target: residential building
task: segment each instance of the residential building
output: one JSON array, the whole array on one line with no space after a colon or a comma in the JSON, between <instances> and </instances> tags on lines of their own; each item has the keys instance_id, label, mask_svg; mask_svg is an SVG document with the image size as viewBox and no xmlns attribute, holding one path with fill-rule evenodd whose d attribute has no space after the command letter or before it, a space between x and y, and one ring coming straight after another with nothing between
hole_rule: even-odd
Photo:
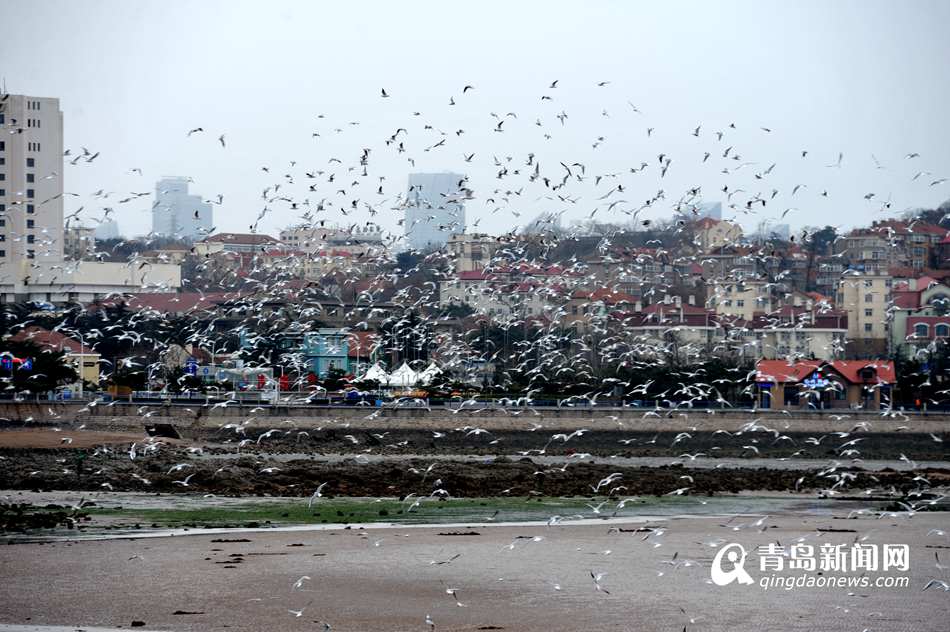
<instances>
[{"instance_id":1,"label":"residential building","mask_svg":"<svg viewBox=\"0 0 950 632\"><path fill-rule=\"evenodd\" d=\"M506 242L501 241L500 238L485 234L460 233L451 235L447 243L447 250L454 259L456 272L482 271L485 267L490 265L495 250L504 246Z\"/></svg>"},{"instance_id":2,"label":"residential building","mask_svg":"<svg viewBox=\"0 0 950 632\"><path fill-rule=\"evenodd\" d=\"M936 350L935 342L947 342L950 337L950 287L945 283L941 283L929 276L917 278L895 280L892 289L890 340L891 352L904 357L912 357L921 352L925 352L923 357Z\"/></svg>"},{"instance_id":3,"label":"residential building","mask_svg":"<svg viewBox=\"0 0 950 632\"><path fill-rule=\"evenodd\" d=\"M753 319L756 313L763 312L772 312L776 304L771 291L772 285L764 281L751 279L738 281L713 281L706 306L721 315L726 315L749 321Z\"/></svg>"},{"instance_id":4,"label":"residential building","mask_svg":"<svg viewBox=\"0 0 950 632\"><path fill-rule=\"evenodd\" d=\"M361 253L379 255L385 251L382 227L372 222L356 224L343 228L338 226L326 225L322 222L318 224L307 224L288 227L279 233L279 240L288 247L309 254L335 249L343 249L354 254Z\"/></svg>"},{"instance_id":5,"label":"residential building","mask_svg":"<svg viewBox=\"0 0 950 632\"><path fill-rule=\"evenodd\" d=\"M892 276L884 274L847 274L839 281L835 302L836 308L848 313L848 338L847 355L852 358L861 357L882 357L888 354L889 322L889 309L891 298Z\"/></svg>"},{"instance_id":6,"label":"residential building","mask_svg":"<svg viewBox=\"0 0 950 632\"><path fill-rule=\"evenodd\" d=\"M840 359L845 354L848 328L848 317L845 312L812 305L801 307L785 305L770 313L757 313L751 321L741 323L733 321L731 325L751 333L743 350L743 356L769 359L782 358L799 358L829 360Z\"/></svg>"},{"instance_id":7,"label":"residential building","mask_svg":"<svg viewBox=\"0 0 950 632\"><path fill-rule=\"evenodd\" d=\"M350 359L350 337L347 329L339 328L320 328L313 331L298 333L289 332L281 336L279 346L283 352L295 356L295 362L302 370L313 374L319 377L326 377L329 371L339 369L348 374L352 373L353 366Z\"/></svg>"},{"instance_id":8,"label":"residential building","mask_svg":"<svg viewBox=\"0 0 950 632\"><path fill-rule=\"evenodd\" d=\"M690 362L701 361L716 351L715 346L721 343L724 337L724 329L713 311L695 306L682 304L678 297L664 297L663 301L643 307L640 303L615 303L609 315L609 327L618 336L626 338L628 344L637 349L638 355L644 358L662 360L674 357L681 361Z\"/></svg>"},{"instance_id":9,"label":"residential building","mask_svg":"<svg viewBox=\"0 0 950 632\"><path fill-rule=\"evenodd\" d=\"M729 221L714 219L710 217L705 217L691 224L693 243L704 253L727 246L737 244L744 234L739 225Z\"/></svg>"},{"instance_id":10,"label":"residential building","mask_svg":"<svg viewBox=\"0 0 950 632\"><path fill-rule=\"evenodd\" d=\"M264 252L269 249L277 248L282 245L278 240L265 234L249 233L216 233L194 244L194 251L197 256L206 257L220 253L234 253L246 255L252 255Z\"/></svg>"},{"instance_id":11,"label":"residential building","mask_svg":"<svg viewBox=\"0 0 950 632\"><path fill-rule=\"evenodd\" d=\"M205 237L213 228L213 217L212 204L202 200L201 196L189 194L190 178L176 176L172 177L164 177L156 183L154 202L152 208L152 234L181 239L196 240Z\"/></svg>"},{"instance_id":12,"label":"residential building","mask_svg":"<svg viewBox=\"0 0 950 632\"><path fill-rule=\"evenodd\" d=\"M416 173L409 176L409 188L406 203L404 225L406 244L412 250L420 251L444 246L450 235L463 233L466 227L464 201L470 197L470 192L466 187L466 176L454 173Z\"/></svg>"},{"instance_id":13,"label":"residential building","mask_svg":"<svg viewBox=\"0 0 950 632\"><path fill-rule=\"evenodd\" d=\"M845 258L852 268L868 274L883 274L893 267L905 266L919 271L930 265L939 248L939 244L947 236L948 231L941 227L919 221L908 222L890 219L874 222L871 227L855 229L844 238L836 243L835 252Z\"/></svg>"},{"instance_id":14,"label":"residential building","mask_svg":"<svg viewBox=\"0 0 950 632\"><path fill-rule=\"evenodd\" d=\"M845 269L845 265L840 258L830 257L821 257L817 263L817 272L815 278L815 289L823 294L830 295L834 295L836 291Z\"/></svg>"},{"instance_id":15,"label":"residential building","mask_svg":"<svg viewBox=\"0 0 950 632\"><path fill-rule=\"evenodd\" d=\"M440 286L439 297L440 307L445 308L464 305L472 309L475 313L501 320L513 317L524 318L551 316L560 295L557 287L553 287L536 278L513 275L508 271L496 272L473 271L460 272L454 281L445 282Z\"/></svg>"}]
</instances>

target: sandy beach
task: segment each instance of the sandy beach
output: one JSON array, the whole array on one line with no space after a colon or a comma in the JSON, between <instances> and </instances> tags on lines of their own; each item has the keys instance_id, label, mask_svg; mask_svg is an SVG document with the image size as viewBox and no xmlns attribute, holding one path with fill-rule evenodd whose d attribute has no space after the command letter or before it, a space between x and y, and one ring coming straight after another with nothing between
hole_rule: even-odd
<instances>
[{"instance_id":1,"label":"sandy beach","mask_svg":"<svg viewBox=\"0 0 950 632\"><path fill-rule=\"evenodd\" d=\"M784 515L769 517L708 517L650 521L648 525L632 522L625 525L496 526L350 529L315 531L202 534L160 538L68 541L0 546L0 622L19 625L130 626L134 620L151 630L314 630L327 623L335 630L428 630L427 614L437 630L618 630L889 630L944 631L950 610L950 594L938 587L923 590L929 580L949 576L936 561L950 561L945 513L846 518L842 516ZM789 544L798 539L809 544L866 542L909 544L911 555L907 588L762 589L759 585L718 587L710 582L710 561L724 542L740 542L747 550L771 542ZM590 573L602 574L598 589ZM758 581L759 568L748 566Z\"/></svg>"}]
</instances>

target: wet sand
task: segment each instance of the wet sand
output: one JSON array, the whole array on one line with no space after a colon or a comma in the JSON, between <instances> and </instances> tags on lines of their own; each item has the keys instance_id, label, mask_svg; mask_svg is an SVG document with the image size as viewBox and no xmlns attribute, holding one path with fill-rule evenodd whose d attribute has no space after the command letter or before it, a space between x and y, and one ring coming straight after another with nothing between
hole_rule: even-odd
<instances>
[{"instance_id":1,"label":"wet sand","mask_svg":"<svg viewBox=\"0 0 950 632\"><path fill-rule=\"evenodd\" d=\"M10 430L0 430L0 448L12 448L16 449L29 448L42 449L61 448L86 449L101 445L129 443L143 440L143 433L123 432L112 432L80 430L68 426L54 430L50 428L39 429L35 428Z\"/></svg>"},{"instance_id":2,"label":"wet sand","mask_svg":"<svg viewBox=\"0 0 950 632\"><path fill-rule=\"evenodd\" d=\"M948 571L936 568L935 552L944 564L950 563L950 548L948 537L930 531L948 527L946 514L939 513L844 519L800 513L768 517L760 530L754 518L686 518L650 522L665 531L621 532L606 526L474 526L475 535L441 535L446 527L253 533L206 534L139 540L112 540L0 546L0 619L1 623L124 627L141 620L149 630L315 630L328 621L333 630L430 630L424 619L429 614L437 630L509 630L548 632L555 630L756 630L906 630L943 632L950 612L950 594L938 588L921 591L931 578L947 578ZM723 542L739 542L748 549L767 542L849 543L864 535L869 543L903 543L911 546L910 586L906 588L762 589L758 585L718 587L709 583L709 561ZM606 573L600 584L609 593L596 590L589 572ZM746 567L758 581L757 563ZM294 582L306 575L300 590L293 590ZM818 532L827 527L854 531ZM446 589L457 589L458 604Z\"/></svg>"}]
</instances>

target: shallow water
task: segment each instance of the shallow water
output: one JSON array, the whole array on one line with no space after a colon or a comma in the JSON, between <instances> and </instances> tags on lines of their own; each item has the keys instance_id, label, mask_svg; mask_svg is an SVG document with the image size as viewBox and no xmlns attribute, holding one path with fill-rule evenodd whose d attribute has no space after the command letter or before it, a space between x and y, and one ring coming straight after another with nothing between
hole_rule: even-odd
<instances>
[{"instance_id":1,"label":"shallow water","mask_svg":"<svg viewBox=\"0 0 950 632\"><path fill-rule=\"evenodd\" d=\"M224 534L270 531L315 531L346 528L380 529L437 526L454 529L494 526L549 526L593 524L620 525L702 517L741 521L742 517L784 516L793 515L818 517L860 510L880 510L881 501L841 500L789 494L760 495L744 494L709 497L689 496L649 497L630 499L625 507L617 509L617 501L592 501L580 498L505 499L461 499L445 503L432 499L423 500L420 506L394 520L390 517L362 521L298 524L277 522L255 528L207 526L172 528L131 528L128 523L139 522L134 511L164 509L172 511L223 508L237 512L271 506L278 508L307 503L308 499L282 497L228 498L191 495L165 495L113 492L80 495L72 492L3 493L8 501L27 502L41 506L47 504L75 505L82 499L95 502L94 509L123 509L122 513L109 516L122 519L123 525L109 526L109 521L89 524L81 530L56 529L26 534L11 534L0 539L14 542L159 537ZM333 509L371 509L374 503L394 503L397 499L346 498L332 500ZM227 522L247 522L238 517Z\"/></svg>"}]
</instances>

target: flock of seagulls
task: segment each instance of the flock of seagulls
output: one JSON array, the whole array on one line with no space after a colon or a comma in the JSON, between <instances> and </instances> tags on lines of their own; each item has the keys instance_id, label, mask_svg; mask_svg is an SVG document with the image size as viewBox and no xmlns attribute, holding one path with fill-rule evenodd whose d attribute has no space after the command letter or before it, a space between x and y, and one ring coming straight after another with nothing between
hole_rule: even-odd
<instances>
[{"instance_id":1,"label":"flock of seagulls","mask_svg":"<svg viewBox=\"0 0 950 632\"><path fill-rule=\"evenodd\" d=\"M492 174L485 189L466 175L431 208L462 203L478 209L475 229L484 218L510 229L497 236L483 270L532 270L529 292L540 297L594 287L604 280L570 249L583 238L595 237L594 253L610 267L632 265L630 272L639 276L657 260L703 262L703 253L689 250L689 226L700 214L705 192L697 182L676 193L667 186L686 162L707 170L703 178L720 180L725 213L734 218L794 219L799 208L833 195L825 183L812 194L807 182L782 187L775 176L797 167L760 158L755 138L781 132L769 125L703 122L684 126L680 139L694 144L687 150L658 146L661 130L630 100L621 113L598 107L592 116L636 129L644 144L631 148L631 164L617 165L599 156L612 141L609 133L591 133L579 157L505 146L495 154L485 149L492 138L528 135L543 144L592 115L559 105L567 86L556 79L542 84L533 111L484 112L479 129L445 126L415 110L404 117L384 109L391 128L374 143L352 144L349 153L317 158L323 137L353 134L363 122L314 116L320 127L308 133L316 148L309 156L259 167L269 181L260 194L261 209L247 230L257 233L263 221L280 215L316 231L329 223L342 223L354 249L361 248L361 229L376 221L399 226L418 196L402 192L387 174L395 160L413 169L419 156L442 154ZM531 403L553 385L563 388L556 406L583 410L611 397L661 402L652 409L622 412L627 419L688 418L696 408L726 406L754 389L754 371L738 363L715 372L707 362L681 367L675 341L636 338L593 315L599 304L594 298L573 307L590 314L581 333L562 327L570 306L551 300L544 315L476 313L461 330L439 294L459 277L452 255L438 250L401 256L390 254L400 236L389 234L384 248L337 262L321 279L299 283L300 252L278 261L261 253L239 270L219 270L210 257L186 268L185 286L201 293L216 291L216 302L180 314L122 308L123 296L49 314L23 314L7 333L39 323L103 352L111 373L164 374L170 354L183 347L226 350L249 366L304 365L299 352L282 354L273 344L283 333L312 334L333 316L352 331L377 333L376 353L418 360L437 356L444 370L461 375L472 366L496 366L495 382L510 397L495 407L539 435L536 445L517 454L529 458L575 445L591 428L543 436L542 413ZM842 431L796 439L781 425L755 418L735 433L720 429L716 437L738 441L746 457L787 444L789 459L831 443L838 459L816 473L824 495L835 496L850 488L862 453L861 421ZM290 423L256 433L257 410L244 419L220 427L236 450L266 452L271 441L310 441L308 430ZM626 495L622 471L588 482L592 498L584 518L616 516L636 498ZM411 468L419 487L398 491L407 512L455 495L437 462L423 469ZM407 451L412 447L381 431L371 441L346 431L346 422L332 421L349 450L364 457ZM465 439L501 454L505 439L478 424L432 430L432 442ZM182 493L206 485L194 464L210 458L195 445L187 460L164 472ZM677 434L668 447L682 463L708 458L717 447L698 449L695 429ZM902 510L877 515L909 517L935 503L929 481L921 475ZM101 221L150 194L133 192L121 195L100 190L91 197L101 206ZM211 142L227 152L238 137L205 124L187 129L185 143ZM468 298L475 304L503 305L510 300L510 284L472 289ZM874 214L888 212L892 203L885 192L868 191L861 199L838 202ZM171 448L154 439L132 443L122 457L140 464ZM650 257L621 256L623 232L649 232ZM483 403L475 395L462 395L444 412L448 419L479 415ZM552 211L538 218L532 239L517 231L523 211L540 205ZM596 594L610 596L607 572L582 568ZM465 84L445 102L456 110L479 93L475 85ZM304 494L309 511L335 489L331 480ZM443 591L457 608L473 607L463 587L447 586ZM689 497L695 480L687 473L663 495ZM919 169L909 180L937 188L948 180ZM237 392L203 406L207 414L238 404ZM736 350L748 344L748 332L738 328L721 347ZM84 147L68 162L79 169L101 155ZM820 161L823 168L839 171L847 164L843 151ZM318 399L319 389L306 394L306 375L296 377L302 405ZM727 530L765 531L764 517L744 524L728 523ZM379 88L386 109L401 101L398 89ZM290 583L292 593L306 592L313 578L305 574ZM652 529L642 541L662 547L665 529ZM644 284L656 298L673 289L662 281ZM428 404L413 396L398 399L392 406L420 407ZM262 463L257 476L280 476L283 468ZM667 380L639 379L659 366L667 368ZM947 581L934 576L922 590L948 590ZM675 555L667 562L674 570L698 565ZM460 553L430 561L434 568L459 562ZM590 455L580 451L566 458L560 472ZM561 217L586 216L585 222L563 229ZM619 439L624 446L656 444L640 437ZM132 475L138 488L152 485L142 470ZM551 516L548 526L567 524L574 516ZM616 84L604 79L593 86L607 94ZM899 410L885 410L886 420L907 419ZM190 380L182 373L172 378L176 391ZM419 624L437 630L432 614L423 615ZM292 618L302 618L307 607L287 609ZM512 541L509 551L541 540ZM902 158L908 165L922 157L913 151ZM929 537L946 544L947 533L939 531ZM800 149L797 160L810 161L809 149ZM439 227L448 234L462 227L452 223ZM147 420L156 412L144 406L139 415ZM481 139L476 149L465 145L473 135ZM889 168L872 155L875 169ZM89 402L85 412L107 403ZM146 265L136 252L133 265ZM381 414L367 409L369 420ZM211 198L222 205L223 193ZM13 381L1 376L10 391Z\"/></svg>"}]
</instances>

